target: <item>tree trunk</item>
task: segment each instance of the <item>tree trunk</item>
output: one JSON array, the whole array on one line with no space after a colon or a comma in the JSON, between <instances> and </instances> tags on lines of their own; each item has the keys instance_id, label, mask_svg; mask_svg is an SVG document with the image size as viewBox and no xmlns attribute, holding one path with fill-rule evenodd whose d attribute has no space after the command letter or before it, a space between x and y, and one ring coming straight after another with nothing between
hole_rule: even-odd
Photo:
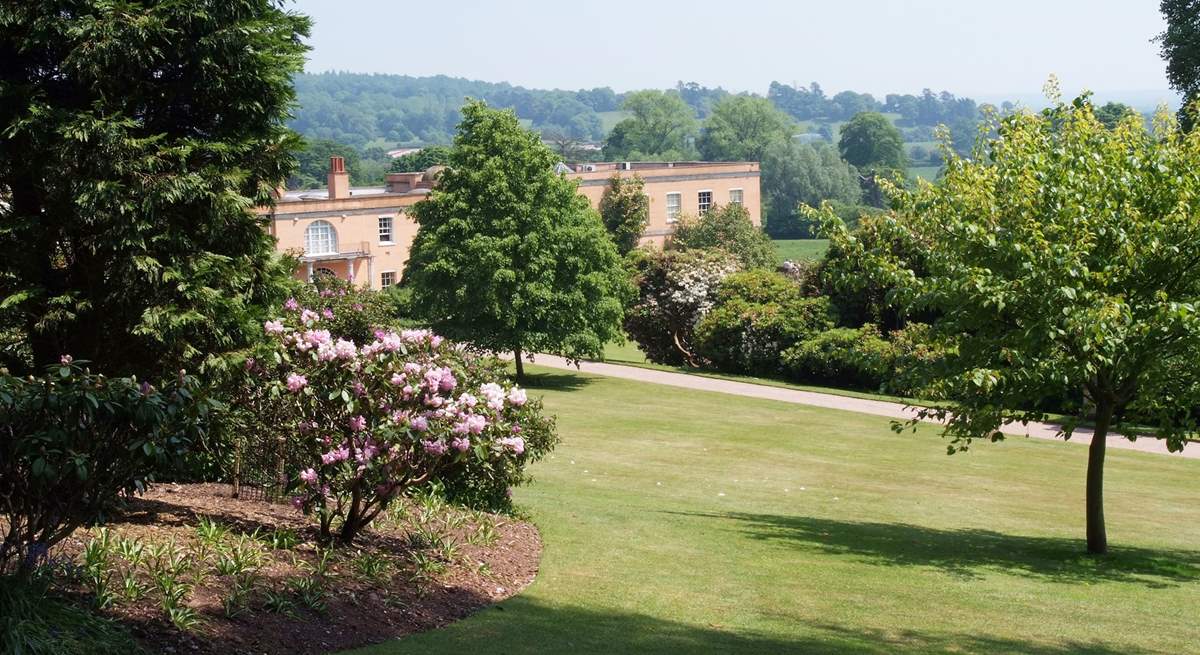
<instances>
[{"instance_id":1,"label":"tree trunk","mask_svg":"<svg viewBox=\"0 0 1200 655\"><path fill-rule=\"evenodd\" d=\"M1086 523L1087 551L1091 554L1107 554L1107 543L1103 507L1103 471L1106 448L1106 442L1114 410L1113 404L1108 401L1097 401L1096 424L1089 449L1086 485Z\"/></svg>"},{"instance_id":2,"label":"tree trunk","mask_svg":"<svg viewBox=\"0 0 1200 655\"><path fill-rule=\"evenodd\" d=\"M522 350L519 346L514 349L514 359L516 370L516 378L519 382L524 380L524 368L523 363Z\"/></svg>"}]
</instances>

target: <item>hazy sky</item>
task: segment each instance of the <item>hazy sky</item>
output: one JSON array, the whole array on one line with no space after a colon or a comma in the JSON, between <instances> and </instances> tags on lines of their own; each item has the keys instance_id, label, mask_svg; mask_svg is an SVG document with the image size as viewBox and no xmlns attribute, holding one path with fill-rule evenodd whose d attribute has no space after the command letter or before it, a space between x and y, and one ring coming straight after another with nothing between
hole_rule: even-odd
<instances>
[{"instance_id":1,"label":"hazy sky","mask_svg":"<svg viewBox=\"0 0 1200 655\"><path fill-rule=\"evenodd\" d=\"M1097 91L1166 90L1164 67L1152 38L1164 28L1155 0L790 0L587 0L525 1L437 0L430 2L371 0L296 0L295 7L315 19L308 71L342 70L425 75L441 74L534 87L571 89L610 86L617 90L672 86L679 80L764 93L770 81L820 83L827 91L918 92L925 87L973 96L1037 94L1049 73L1056 73L1069 93L1083 86Z\"/></svg>"}]
</instances>

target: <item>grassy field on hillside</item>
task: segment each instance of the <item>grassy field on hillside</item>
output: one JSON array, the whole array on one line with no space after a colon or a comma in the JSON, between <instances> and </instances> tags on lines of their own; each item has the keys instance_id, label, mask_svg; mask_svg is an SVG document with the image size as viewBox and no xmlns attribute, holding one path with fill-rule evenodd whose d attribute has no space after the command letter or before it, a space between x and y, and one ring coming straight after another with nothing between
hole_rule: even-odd
<instances>
[{"instance_id":1,"label":"grassy field on hillside","mask_svg":"<svg viewBox=\"0 0 1200 655\"><path fill-rule=\"evenodd\" d=\"M620 110L613 110L615 111L597 112L597 116L599 117L604 133L608 134L618 122L630 116L631 112Z\"/></svg>"},{"instance_id":2,"label":"grassy field on hillside","mask_svg":"<svg viewBox=\"0 0 1200 655\"><path fill-rule=\"evenodd\" d=\"M553 456L533 467L534 483L516 491L516 499L543 531L545 549L538 580L522 594L447 628L362 650L372 654L527 653L935 653L1067 655L1194 652L1200 631L1192 610L1200 601L1200 462L1125 451L1110 451L1106 492L1112 555L1100 560L1083 555L1083 498L1086 449L1076 444L1027 440L982 445L951 458L933 426L905 436L892 433L885 418L534 368L533 387L557 416L563 441Z\"/></svg>"},{"instance_id":3,"label":"grassy field on hillside","mask_svg":"<svg viewBox=\"0 0 1200 655\"><path fill-rule=\"evenodd\" d=\"M781 260L818 260L822 258L828 248L828 239L793 239L791 240L773 240Z\"/></svg>"}]
</instances>

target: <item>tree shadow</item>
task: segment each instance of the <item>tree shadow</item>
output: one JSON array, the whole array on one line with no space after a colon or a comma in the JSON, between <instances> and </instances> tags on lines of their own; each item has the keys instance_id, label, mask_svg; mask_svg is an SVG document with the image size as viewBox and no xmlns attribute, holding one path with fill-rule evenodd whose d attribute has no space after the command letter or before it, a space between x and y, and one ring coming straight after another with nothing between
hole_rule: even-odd
<instances>
[{"instance_id":1,"label":"tree shadow","mask_svg":"<svg viewBox=\"0 0 1200 655\"><path fill-rule=\"evenodd\" d=\"M588 377L569 373L527 372L521 383L525 388L537 390L571 392L579 390L591 384L593 380Z\"/></svg>"},{"instance_id":2,"label":"tree shadow","mask_svg":"<svg viewBox=\"0 0 1200 655\"><path fill-rule=\"evenodd\" d=\"M912 630L853 629L834 625L791 624L787 627L798 634L794 636L764 633L716 624L697 625L634 613L547 604L519 595L496 606L484 610L460 626L384 643L352 652L358 655L386 655L491 652L512 655L551 653L636 653L644 655L673 654L705 655L806 653L834 655L864 654L1003 655L1140 655L1151 651L1128 646L1114 647L1099 641L1085 642L1070 640L1048 643L1017 638L975 634L929 633Z\"/></svg>"},{"instance_id":3,"label":"tree shadow","mask_svg":"<svg viewBox=\"0 0 1200 655\"><path fill-rule=\"evenodd\" d=\"M1117 546L1111 547L1108 555L1099 557L1086 554L1083 539L1013 535L982 529L945 530L909 524L847 521L810 517L741 513L687 514L737 522L741 530L756 539L784 541L806 549L856 557L873 564L889 566L920 566L936 568L953 575L968 578L979 577L985 569L1067 583L1110 581L1139 583L1153 589L1200 581L1200 551Z\"/></svg>"}]
</instances>

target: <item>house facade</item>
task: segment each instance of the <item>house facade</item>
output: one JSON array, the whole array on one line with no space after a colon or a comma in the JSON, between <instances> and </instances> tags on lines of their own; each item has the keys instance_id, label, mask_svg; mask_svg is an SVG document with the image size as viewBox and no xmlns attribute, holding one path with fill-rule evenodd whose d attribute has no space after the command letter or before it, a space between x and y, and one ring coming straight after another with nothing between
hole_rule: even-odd
<instances>
[{"instance_id":1,"label":"house facade","mask_svg":"<svg viewBox=\"0 0 1200 655\"><path fill-rule=\"evenodd\" d=\"M332 156L326 190L283 192L274 208L261 210L280 251L296 254L301 261L296 276L307 280L318 274L333 275L375 289L384 289L398 283L418 228L406 210L430 194L438 171L388 174L385 187L351 189L343 158ZM745 162L620 162L565 165L561 169L568 178L578 180L580 193L596 208L612 176L639 177L645 181L644 191L650 200L650 218L642 242L661 247L682 215L700 215L714 205L743 204L756 226L762 222L758 164Z\"/></svg>"}]
</instances>

